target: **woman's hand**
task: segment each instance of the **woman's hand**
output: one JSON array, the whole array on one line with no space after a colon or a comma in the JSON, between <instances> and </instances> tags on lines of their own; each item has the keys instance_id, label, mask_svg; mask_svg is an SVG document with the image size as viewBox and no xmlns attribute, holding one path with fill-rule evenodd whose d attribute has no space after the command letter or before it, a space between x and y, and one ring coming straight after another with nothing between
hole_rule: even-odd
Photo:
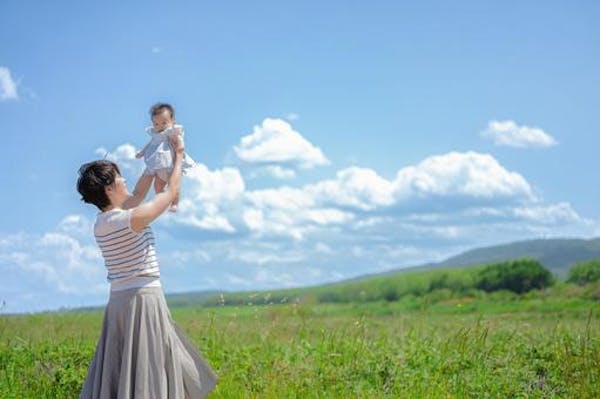
<instances>
[{"instance_id":1,"label":"woman's hand","mask_svg":"<svg viewBox=\"0 0 600 399\"><path fill-rule=\"evenodd\" d=\"M181 137L180 130L177 130L178 134L177 134L173 136L169 137L170 144L171 144L175 152L179 154L183 154L185 149L183 143L183 141Z\"/></svg>"}]
</instances>

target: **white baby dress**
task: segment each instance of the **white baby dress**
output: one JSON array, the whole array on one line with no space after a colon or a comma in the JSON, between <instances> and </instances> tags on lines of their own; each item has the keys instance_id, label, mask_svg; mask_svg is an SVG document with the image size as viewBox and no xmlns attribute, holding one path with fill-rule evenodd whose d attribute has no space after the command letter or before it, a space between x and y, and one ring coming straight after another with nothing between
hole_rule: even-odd
<instances>
[{"instance_id":1,"label":"white baby dress","mask_svg":"<svg viewBox=\"0 0 600 399\"><path fill-rule=\"evenodd\" d=\"M174 128L179 128L181 132L181 137L183 141L183 125L175 125L160 132L156 131L153 127L146 128L146 133L150 135L151 140L143 150L146 167L143 175L157 175L162 181L167 181L173 169L174 151L169 142L169 138L173 137L177 134ZM184 153L182 168L183 174L195 165L194 160L188 155Z\"/></svg>"}]
</instances>

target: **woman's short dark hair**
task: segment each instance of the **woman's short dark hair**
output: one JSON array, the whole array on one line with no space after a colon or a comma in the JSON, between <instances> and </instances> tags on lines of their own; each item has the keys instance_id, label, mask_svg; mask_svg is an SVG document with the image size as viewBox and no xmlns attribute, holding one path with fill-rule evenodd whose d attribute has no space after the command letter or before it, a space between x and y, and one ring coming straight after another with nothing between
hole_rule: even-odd
<instances>
[{"instance_id":1,"label":"woman's short dark hair","mask_svg":"<svg viewBox=\"0 0 600 399\"><path fill-rule=\"evenodd\" d=\"M174 109L170 104L166 103L156 103L151 107L149 112L152 118L163 111L164 110L168 110L171 118L174 118L175 113Z\"/></svg>"},{"instance_id":2,"label":"woman's short dark hair","mask_svg":"<svg viewBox=\"0 0 600 399\"><path fill-rule=\"evenodd\" d=\"M79 170L79 176L77 182L77 189L82 197L82 201L96 205L101 210L110 205L110 201L105 191L105 187L113 184L116 178L120 173L118 166L113 162L106 160L97 160L82 165Z\"/></svg>"}]
</instances>

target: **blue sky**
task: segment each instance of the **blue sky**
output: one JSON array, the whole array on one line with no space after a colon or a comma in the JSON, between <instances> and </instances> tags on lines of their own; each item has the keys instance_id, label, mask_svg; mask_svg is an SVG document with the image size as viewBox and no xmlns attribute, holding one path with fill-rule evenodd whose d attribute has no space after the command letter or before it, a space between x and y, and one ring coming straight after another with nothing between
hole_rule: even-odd
<instances>
[{"instance_id":1,"label":"blue sky","mask_svg":"<svg viewBox=\"0 0 600 399\"><path fill-rule=\"evenodd\" d=\"M4 1L0 18L0 114L4 135L0 236L0 299L6 302L3 312L19 312L104 303L107 291L104 268L90 231L97 210L80 202L74 187L78 165L107 154L121 164L131 190L144 165L131 154L145 144L149 105L166 100L176 107L178 121L185 126L187 151L199 164L184 180L180 213L162 217L155 225L165 291L266 289L322 283L437 260L474 247L540 237L594 237L600 235L600 186L596 181L600 95L600 4L593 2L414 2L218 2L129 2L125 4L12 1Z\"/></svg>"}]
</instances>

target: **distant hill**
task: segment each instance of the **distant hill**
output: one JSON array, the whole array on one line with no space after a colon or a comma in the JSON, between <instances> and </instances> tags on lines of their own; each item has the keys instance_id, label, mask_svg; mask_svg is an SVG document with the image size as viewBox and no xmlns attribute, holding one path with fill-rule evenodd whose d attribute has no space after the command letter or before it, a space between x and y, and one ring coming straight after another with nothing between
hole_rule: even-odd
<instances>
[{"instance_id":1,"label":"distant hill","mask_svg":"<svg viewBox=\"0 0 600 399\"><path fill-rule=\"evenodd\" d=\"M561 279L566 276L570 267L575 263L595 259L600 259L600 238L590 239L543 239L523 241L500 245L474 249L449 258L443 261L414 267L391 270L383 273L359 276L351 279L310 287L275 290L263 290L277 297L289 297L300 296L310 292L319 294L331 290L361 291L368 287L377 287L383 281L399 281L403 279L404 273L447 268L459 268L501 262L526 257L536 259ZM222 291L203 291L165 295L170 307L180 307L195 306L207 303L215 304ZM240 292L230 292L225 294L230 303L233 298L247 298L248 293ZM262 299L258 298L257 303Z\"/></svg>"},{"instance_id":2,"label":"distant hill","mask_svg":"<svg viewBox=\"0 0 600 399\"><path fill-rule=\"evenodd\" d=\"M528 257L536 259L558 276L562 278L566 276L570 267L578 262L594 259L600 259L600 237L588 240L580 239L541 239L516 242L507 244L474 249L452 257L441 262L424 265L419 267L427 268L450 267L460 267L500 262L520 258Z\"/></svg>"}]
</instances>

